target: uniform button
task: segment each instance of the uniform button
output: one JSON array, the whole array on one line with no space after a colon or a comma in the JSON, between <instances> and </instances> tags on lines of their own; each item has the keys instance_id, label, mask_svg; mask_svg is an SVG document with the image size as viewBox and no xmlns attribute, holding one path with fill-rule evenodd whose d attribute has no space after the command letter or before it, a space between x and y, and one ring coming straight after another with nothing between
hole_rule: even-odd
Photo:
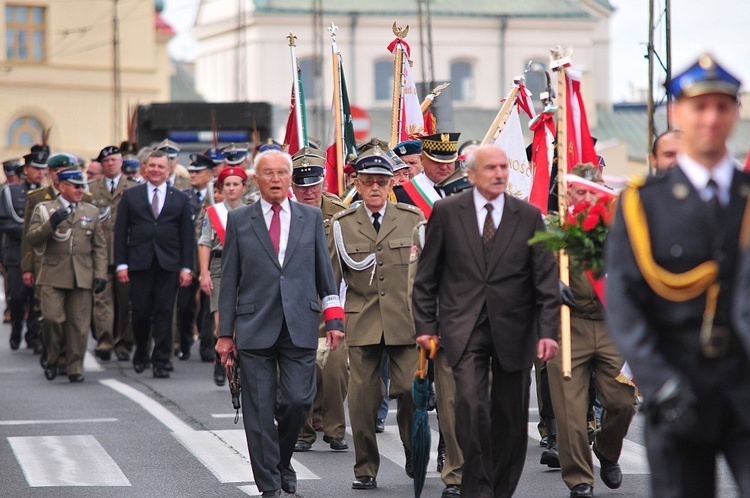
<instances>
[{"instance_id":1,"label":"uniform button","mask_svg":"<svg viewBox=\"0 0 750 498\"><path fill-rule=\"evenodd\" d=\"M382 281L384 280L384 277L383 276L379 276L379 280Z\"/></svg>"},{"instance_id":2,"label":"uniform button","mask_svg":"<svg viewBox=\"0 0 750 498\"><path fill-rule=\"evenodd\" d=\"M284 275L280 276L280 280L284 280L286 278L283 276Z\"/></svg>"},{"instance_id":3,"label":"uniform button","mask_svg":"<svg viewBox=\"0 0 750 498\"><path fill-rule=\"evenodd\" d=\"M382 250L382 246L377 246L377 250L380 251Z\"/></svg>"},{"instance_id":4,"label":"uniform button","mask_svg":"<svg viewBox=\"0 0 750 498\"><path fill-rule=\"evenodd\" d=\"M383 262L381 261L379 261L378 264L378 266L383 266Z\"/></svg>"},{"instance_id":5,"label":"uniform button","mask_svg":"<svg viewBox=\"0 0 750 498\"><path fill-rule=\"evenodd\" d=\"M382 290L380 293L381 296L384 296L385 294L384 290L383 292Z\"/></svg>"},{"instance_id":6,"label":"uniform button","mask_svg":"<svg viewBox=\"0 0 750 498\"><path fill-rule=\"evenodd\" d=\"M673 245L670 249L670 253L673 257L678 258L682 255L683 251L682 247L679 245Z\"/></svg>"}]
</instances>

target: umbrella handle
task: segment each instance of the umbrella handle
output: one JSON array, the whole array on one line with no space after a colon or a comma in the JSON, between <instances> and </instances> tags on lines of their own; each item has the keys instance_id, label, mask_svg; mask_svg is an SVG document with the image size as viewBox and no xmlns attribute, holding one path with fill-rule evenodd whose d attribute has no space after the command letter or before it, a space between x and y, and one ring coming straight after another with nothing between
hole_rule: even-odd
<instances>
[{"instance_id":1,"label":"umbrella handle","mask_svg":"<svg viewBox=\"0 0 750 498\"><path fill-rule=\"evenodd\" d=\"M425 348L420 347L419 350L420 355L419 364L419 368L416 373L421 379L425 378L427 374L427 368L426 364L427 358L427 353ZM437 346L434 340L430 339L430 353L429 358L433 360L437 352Z\"/></svg>"}]
</instances>

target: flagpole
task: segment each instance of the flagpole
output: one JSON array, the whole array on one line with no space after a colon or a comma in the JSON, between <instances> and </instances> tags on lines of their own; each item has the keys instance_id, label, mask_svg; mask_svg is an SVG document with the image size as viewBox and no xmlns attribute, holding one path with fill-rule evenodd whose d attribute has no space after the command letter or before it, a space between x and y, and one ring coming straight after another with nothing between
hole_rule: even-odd
<instances>
[{"instance_id":1,"label":"flagpole","mask_svg":"<svg viewBox=\"0 0 750 498\"><path fill-rule=\"evenodd\" d=\"M557 130L556 144L557 152L558 211L561 224L564 220L567 209L567 196L566 175L568 170L567 139L567 81L566 68L571 65L570 56L572 50L568 47L559 47L552 50L550 68L557 72L558 80ZM570 380L572 376L570 314L570 308L563 304L561 308L561 342L560 346L563 380ZM569 263L568 254L563 250L559 250L559 270L561 282L565 285L569 285Z\"/></svg>"},{"instance_id":2,"label":"flagpole","mask_svg":"<svg viewBox=\"0 0 750 498\"><path fill-rule=\"evenodd\" d=\"M300 150L306 146L305 140L306 130L304 130L304 124L302 121L302 104L300 96L299 77L299 69L295 51L297 37L291 32L287 36L289 43L293 77L294 110L297 129L298 147Z\"/></svg>"},{"instance_id":3,"label":"flagpole","mask_svg":"<svg viewBox=\"0 0 750 498\"><path fill-rule=\"evenodd\" d=\"M481 145L485 145L491 142L493 138L501 132L507 121L510 115L510 113L514 108L519 88L518 84L514 84L513 88L511 89L495 119L483 139Z\"/></svg>"},{"instance_id":4,"label":"flagpole","mask_svg":"<svg viewBox=\"0 0 750 498\"><path fill-rule=\"evenodd\" d=\"M344 167L343 160L343 144L342 121L341 87L340 74L340 55L338 52L336 41L336 32L339 28L332 22L330 27L327 28L330 34L332 41L332 59L333 71L334 101L336 157L338 188L339 195L343 195L344 187L343 171Z\"/></svg>"},{"instance_id":5,"label":"flagpole","mask_svg":"<svg viewBox=\"0 0 750 498\"><path fill-rule=\"evenodd\" d=\"M397 42L394 53L394 74L392 100L391 132L390 143L391 148L395 147L399 140L400 125L402 104L403 70L403 48L402 44ZM408 25L404 28L398 28L396 22L394 22L392 29L395 36L399 39L405 38L408 33Z\"/></svg>"},{"instance_id":6,"label":"flagpole","mask_svg":"<svg viewBox=\"0 0 750 498\"><path fill-rule=\"evenodd\" d=\"M447 88L452 83L448 82L443 83L432 89L432 90L424 99L421 104L421 110L423 114L426 112L433 102L435 98L439 96L445 88Z\"/></svg>"}]
</instances>

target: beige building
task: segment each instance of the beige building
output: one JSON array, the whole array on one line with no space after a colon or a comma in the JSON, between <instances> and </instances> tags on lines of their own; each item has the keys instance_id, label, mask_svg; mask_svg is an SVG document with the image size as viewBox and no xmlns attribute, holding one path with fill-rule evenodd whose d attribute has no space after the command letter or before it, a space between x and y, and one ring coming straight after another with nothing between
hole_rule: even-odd
<instances>
[{"instance_id":1,"label":"beige building","mask_svg":"<svg viewBox=\"0 0 750 498\"><path fill-rule=\"evenodd\" d=\"M1 2L0 22L6 34L0 40L0 158L20 156L27 153L30 146L41 141L42 130L50 129L49 145L53 151L66 151L86 158L93 157L104 146L114 143L118 144L126 138L129 105L169 101L170 62L166 50L166 44L175 33L160 17L153 1L133 0L102 1L80 0L14 0ZM119 127L115 126L113 23L114 5L118 5L119 47L121 94Z\"/></svg>"}]
</instances>

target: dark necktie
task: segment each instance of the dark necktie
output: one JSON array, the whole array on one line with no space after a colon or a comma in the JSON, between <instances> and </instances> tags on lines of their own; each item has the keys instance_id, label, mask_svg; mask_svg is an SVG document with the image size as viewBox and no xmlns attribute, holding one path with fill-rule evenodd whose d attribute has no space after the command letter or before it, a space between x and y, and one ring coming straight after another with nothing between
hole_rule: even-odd
<instances>
[{"instance_id":1,"label":"dark necktie","mask_svg":"<svg viewBox=\"0 0 750 498\"><path fill-rule=\"evenodd\" d=\"M372 213L373 223L373 227L375 228L376 232L380 232L379 231L381 224L379 220L380 216L380 212L374 212Z\"/></svg>"},{"instance_id":2,"label":"dark necktie","mask_svg":"<svg viewBox=\"0 0 750 498\"><path fill-rule=\"evenodd\" d=\"M491 203L487 203L485 206L487 213L483 226L482 239L483 244L486 249L488 245L493 238L496 232L492 216L493 207Z\"/></svg>"},{"instance_id":3,"label":"dark necktie","mask_svg":"<svg viewBox=\"0 0 750 498\"><path fill-rule=\"evenodd\" d=\"M115 181L113 180L111 180L110 183L111 184L110 191L111 194L115 194L114 193L116 189Z\"/></svg>"},{"instance_id":4,"label":"dark necktie","mask_svg":"<svg viewBox=\"0 0 750 498\"><path fill-rule=\"evenodd\" d=\"M151 204L154 217L154 218L158 218L160 210L159 209L159 202L158 195L159 197L159 192L158 188L154 188L154 191Z\"/></svg>"},{"instance_id":5,"label":"dark necktie","mask_svg":"<svg viewBox=\"0 0 750 498\"><path fill-rule=\"evenodd\" d=\"M719 187L717 183L713 179L709 179L707 183L706 189L711 193L711 197L708 199L707 203L710 214L716 219L720 218L721 210L721 204L719 194Z\"/></svg>"},{"instance_id":6,"label":"dark necktie","mask_svg":"<svg viewBox=\"0 0 750 498\"><path fill-rule=\"evenodd\" d=\"M273 204L271 207L273 214L271 222L269 226L269 234L277 255L278 256L280 249L280 239L281 225L280 216L281 206L278 204Z\"/></svg>"},{"instance_id":7,"label":"dark necktie","mask_svg":"<svg viewBox=\"0 0 750 498\"><path fill-rule=\"evenodd\" d=\"M69 206L70 213L74 216L76 212L76 204L74 203L70 203Z\"/></svg>"},{"instance_id":8,"label":"dark necktie","mask_svg":"<svg viewBox=\"0 0 750 498\"><path fill-rule=\"evenodd\" d=\"M200 191L197 191L196 193L196 197L198 201L198 203L201 203L202 201L202 195Z\"/></svg>"}]
</instances>

